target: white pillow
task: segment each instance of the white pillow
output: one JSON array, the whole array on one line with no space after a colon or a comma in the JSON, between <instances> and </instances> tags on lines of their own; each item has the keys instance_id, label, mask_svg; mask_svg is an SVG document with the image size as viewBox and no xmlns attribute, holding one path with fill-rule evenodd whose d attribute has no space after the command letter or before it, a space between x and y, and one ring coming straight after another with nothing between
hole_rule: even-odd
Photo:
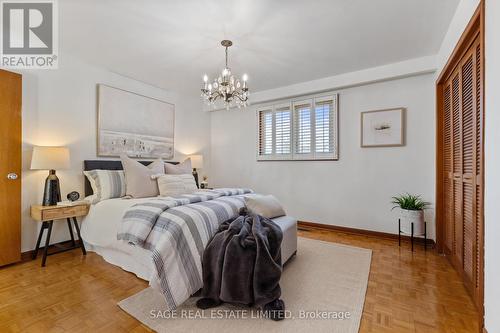
<instances>
[{"instance_id":1,"label":"white pillow","mask_svg":"<svg viewBox=\"0 0 500 333\"><path fill-rule=\"evenodd\" d=\"M277 217L286 215L285 211L278 200L272 195L264 195L255 194L244 197L246 206L250 213L263 216L271 219Z\"/></svg>"},{"instance_id":2,"label":"white pillow","mask_svg":"<svg viewBox=\"0 0 500 333\"><path fill-rule=\"evenodd\" d=\"M165 169L165 173L168 174L191 174L192 172L191 160L192 159L188 158L184 161L176 165L168 163L165 163L164 167Z\"/></svg>"},{"instance_id":3,"label":"white pillow","mask_svg":"<svg viewBox=\"0 0 500 333\"><path fill-rule=\"evenodd\" d=\"M179 175L166 174L162 175L156 175L151 177L157 179L160 196L168 196L173 197L185 194L191 194L198 190L194 178L192 174L181 174Z\"/></svg>"},{"instance_id":4,"label":"white pillow","mask_svg":"<svg viewBox=\"0 0 500 333\"><path fill-rule=\"evenodd\" d=\"M146 166L130 158L127 155L123 154L120 156L124 172L125 172L126 186L126 195L136 198L153 197L158 196L159 193L157 185L155 181L151 179L152 175L164 173L164 163L160 158Z\"/></svg>"},{"instance_id":5,"label":"white pillow","mask_svg":"<svg viewBox=\"0 0 500 333\"><path fill-rule=\"evenodd\" d=\"M117 198L125 196L126 192L126 187L124 171L122 170L103 170L95 169L97 170L84 171L84 174L88 179L91 185L93 192L93 196L92 203L96 203L102 200L113 198Z\"/></svg>"}]
</instances>

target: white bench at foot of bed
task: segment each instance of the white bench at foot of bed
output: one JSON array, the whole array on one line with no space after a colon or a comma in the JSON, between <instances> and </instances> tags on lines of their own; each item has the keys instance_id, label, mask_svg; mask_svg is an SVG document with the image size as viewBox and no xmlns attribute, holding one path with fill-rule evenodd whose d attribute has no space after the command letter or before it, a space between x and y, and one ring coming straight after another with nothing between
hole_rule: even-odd
<instances>
[{"instance_id":1,"label":"white bench at foot of bed","mask_svg":"<svg viewBox=\"0 0 500 333\"><path fill-rule=\"evenodd\" d=\"M297 221L295 218L288 216L283 216L272 219L275 223L279 225L283 232L283 238L281 246L281 251L282 263L284 264L296 253L297 249Z\"/></svg>"}]
</instances>

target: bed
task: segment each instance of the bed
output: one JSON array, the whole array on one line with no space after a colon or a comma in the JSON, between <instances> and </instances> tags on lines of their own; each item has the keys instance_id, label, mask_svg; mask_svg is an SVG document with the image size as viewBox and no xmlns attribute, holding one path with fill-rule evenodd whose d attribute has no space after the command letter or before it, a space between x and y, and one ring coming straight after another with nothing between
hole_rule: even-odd
<instances>
[{"instance_id":1,"label":"bed","mask_svg":"<svg viewBox=\"0 0 500 333\"><path fill-rule=\"evenodd\" d=\"M100 255L108 262L134 274L140 278L149 281L150 285L165 296L168 308L173 310L201 287L201 253L220 223L229 218L237 216L239 209L245 205L243 197L252 193L247 189L216 189L197 192L182 199L162 198L158 197L152 198L130 199L119 198L104 200L92 205L82 224L81 234L87 249ZM284 263L296 252L296 220L286 215L273 220L282 227L284 234L282 245L282 258ZM104 169L109 170L121 170L121 161L84 161L84 170ZM144 212L153 206L161 208L154 223L145 227ZM85 196L92 195L92 188L86 179ZM134 215L134 211L139 215L141 219ZM140 162L146 165L152 162Z\"/></svg>"},{"instance_id":2,"label":"bed","mask_svg":"<svg viewBox=\"0 0 500 333\"><path fill-rule=\"evenodd\" d=\"M134 204L148 200L147 198L141 199L127 199L118 198L105 200L91 206L88 215L82 220L81 234L87 249L98 254L108 262L136 275L140 278L151 282L154 271L150 251L138 247L132 246L126 242L117 239L117 235L124 212ZM99 169L106 170L122 170L123 168L120 161L106 160L84 160L84 171ZM87 178L85 178L85 197L90 197L93 193L92 188ZM146 166L151 163L150 161L139 161ZM168 162L166 163L178 164L178 162Z\"/></svg>"}]
</instances>

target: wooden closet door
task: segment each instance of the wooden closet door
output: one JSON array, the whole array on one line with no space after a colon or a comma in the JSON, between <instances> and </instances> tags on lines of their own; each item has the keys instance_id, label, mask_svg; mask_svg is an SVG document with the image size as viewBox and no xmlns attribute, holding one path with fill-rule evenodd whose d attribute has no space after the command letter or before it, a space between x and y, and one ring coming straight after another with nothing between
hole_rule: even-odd
<instances>
[{"instance_id":1,"label":"wooden closet door","mask_svg":"<svg viewBox=\"0 0 500 333\"><path fill-rule=\"evenodd\" d=\"M443 140L442 158L443 162L444 222L444 253L449 255L452 263L462 275L466 286L475 300L480 299L482 275L481 263L482 229L482 212L483 192L482 183L483 165L482 136L483 130L481 46L479 36L471 44L443 86Z\"/></svg>"},{"instance_id":2,"label":"wooden closet door","mask_svg":"<svg viewBox=\"0 0 500 333\"><path fill-rule=\"evenodd\" d=\"M484 156L483 145L483 119L484 115L483 106L483 69L481 61L482 57L482 53L481 41L478 39L473 47L473 88L473 95L474 101L473 105L474 129L474 144L473 148L474 152L473 167L472 171L473 201L472 205L473 209L471 218L474 222L473 223L474 228L472 237L474 237L473 246L473 273L472 286L475 300L482 303L483 295L483 259L482 261L484 243L483 234L483 211L483 197L484 193L483 180L484 173L483 162Z\"/></svg>"},{"instance_id":3,"label":"wooden closet door","mask_svg":"<svg viewBox=\"0 0 500 333\"><path fill-rule=\"evenodd\" d=\"M443 190L445 195L444 200L444 250L445 254L450 255L454 254L456 245L455 238L454 213L453 178L453 123L452 100L452 91L451 82L449 81L445 84L443 96L444 101L443 105L444 109L444 122L443 127L444 131L443 140L443 158L444 178Z\"/></svg>"},{"instance_id":4,"label":"wooden closet door","mask_svg":"<svg viewBox=\"0 0 500 333\"><path fill-rule=\"evenodd\" d=\"M484 309L484 161L484 46L484 0L479 5L440 74L436 84L437 108L437 140L436 207L437 247L439 251L445 254L462 278L479 311L481 323L483 323Z\"/></svg>"},{"instance_id":5,"label":"wooden closet door","mask_svg":"<svg viewBox=\"0 0 500 333\"><path fill-rule=\"evenodd\" d=\"M463 240L462 191L462 141L461 92L460 88L461 84L461 78L460 67L454 73L451 79L452 95L452 131L453 153L452 183L453 217L453 221L452 221L454 232L454 253L453 260L455 265L461 269L463 265Z\"/></svg>"},{"instance_id":6,"label":"wooden closet door","mask_svg":"<svg viewBox=\"0 0 500 333\"><path fill-rule=\"evenodd\" d=\"M475 53L476 55L477 40L465 55L461 65L461 71L462 115L462 194L463 240L463 268L465 281L473 293L476 282L477 262L476 254L477 248L477 236L478 232L476 214L477 209L476 204L477 187L476 180L476 160L479 156L476 148L477 130L476 118L477 108L476 90L477 88L475 80L476 72L475 68L477 63Z\"/></svg>"}]
</instances>

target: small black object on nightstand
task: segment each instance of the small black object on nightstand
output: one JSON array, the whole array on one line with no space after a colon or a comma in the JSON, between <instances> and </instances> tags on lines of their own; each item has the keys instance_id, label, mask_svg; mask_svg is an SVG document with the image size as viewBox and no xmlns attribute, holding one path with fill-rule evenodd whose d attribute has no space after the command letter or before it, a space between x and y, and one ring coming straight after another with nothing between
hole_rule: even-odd
<instances>
[{"instance_id":1,"label":"small black object on nightstand","mask_svg":"<svg viewBox=\"0 0 500 333\"><path fill-rule=\"evenodd\" d=\"M76 201L80 198L80 194L77 191L73 191L71 192L67 195L67 199L70 201Z\"/></svg>"}]
</instances>

